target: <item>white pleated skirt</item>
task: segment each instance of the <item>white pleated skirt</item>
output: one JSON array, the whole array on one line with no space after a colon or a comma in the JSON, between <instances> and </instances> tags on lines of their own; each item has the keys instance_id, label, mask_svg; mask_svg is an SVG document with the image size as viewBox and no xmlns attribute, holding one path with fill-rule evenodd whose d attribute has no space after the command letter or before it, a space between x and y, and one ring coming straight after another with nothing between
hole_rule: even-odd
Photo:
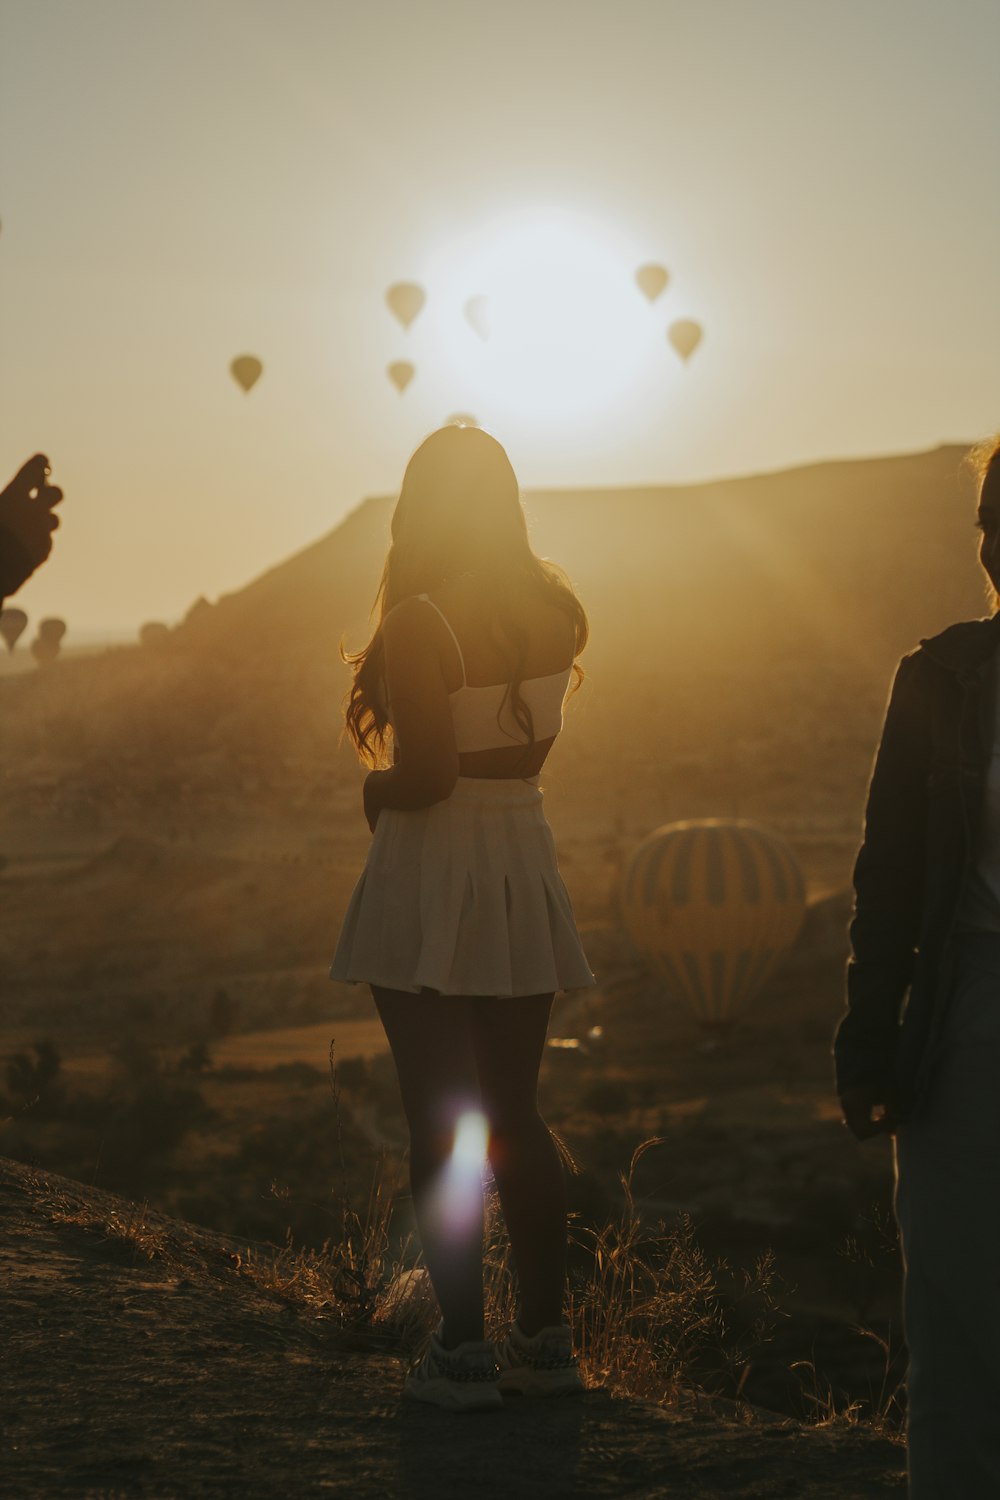
<instances>
[{"instance_id":1,"label":"white pleated skirt","mask_svg":"<svg viewBox=\"0 0 1000 1500\"><path fill-rule=\"evenodd\" d=\"M543 793L535 780L459 778L450 798L418 811L381 810L363 872L348 906L330 973L332 978L413 993L429 990L447 995L511 997L541 994L595 984L577 929L569 896L559 872L554 842L543 809Z\"/></svg>"}]
</instances>

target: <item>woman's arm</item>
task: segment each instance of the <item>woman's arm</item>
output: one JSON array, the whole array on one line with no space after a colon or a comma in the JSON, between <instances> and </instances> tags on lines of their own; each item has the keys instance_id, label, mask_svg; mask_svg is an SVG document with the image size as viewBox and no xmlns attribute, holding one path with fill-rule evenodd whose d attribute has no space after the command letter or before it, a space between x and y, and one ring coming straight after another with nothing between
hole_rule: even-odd
<instances>
[{"instance_id":1,"label":"woman's arm","mask_svg":"<svg viewBox=\"0 0 1000 1500\"><path fill-rule=\"evenodd\" d=\"M433 610L416 598L404 600L387 615L381 626L387 694L394 728L396 759L392 769L370 772L364 784L365 817L373 830L381 808L416 810L447 798L455 787L459 765L447 688L442 671L440 629Z\"/></svg>"},{"instance_id":2,"label":"woman's arm","mask_svg":"<svg viewBox=\"0 0 1000 1500\"><path fill-rule=\"evenodd\" d=\"M894 1061L902 1003L911 980L922 912L926 850L927 791L930 762L927 665L918 652L903 659L895 677L869 789L864 838L854 871L855 903L850 935L852 952L847 974L848 1010L838 1028L834 1046L838 1087L853 1129L880 1104L890 1111L886 1122L874 1128L891 1129L891 1099Z\"/></svg>"}]
</instances>

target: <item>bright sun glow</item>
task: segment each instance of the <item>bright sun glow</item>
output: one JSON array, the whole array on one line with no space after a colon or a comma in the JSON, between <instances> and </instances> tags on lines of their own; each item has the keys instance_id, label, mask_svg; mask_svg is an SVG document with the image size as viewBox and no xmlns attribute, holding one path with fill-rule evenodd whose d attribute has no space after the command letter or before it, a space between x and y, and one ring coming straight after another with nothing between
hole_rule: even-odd
<instances>
[{"instance_id":1,"label":"bright sun glow","mask_svg":"<svg viewBox=\"0 0 1000 1500\"><path fill-rule=\"evenodd\" d=\"M573 429L613 415L647 381L650 369L666 365L662 315L657 317L635 286L635 270L644 258L639 249L590 219L566 209L515 213L442 250L431 272L433 283L446 288L455 314L438 326L436 344L458 399L456 409L469 410L492 430L507 430L509 425Z\"/></svg>"}]
</instances>

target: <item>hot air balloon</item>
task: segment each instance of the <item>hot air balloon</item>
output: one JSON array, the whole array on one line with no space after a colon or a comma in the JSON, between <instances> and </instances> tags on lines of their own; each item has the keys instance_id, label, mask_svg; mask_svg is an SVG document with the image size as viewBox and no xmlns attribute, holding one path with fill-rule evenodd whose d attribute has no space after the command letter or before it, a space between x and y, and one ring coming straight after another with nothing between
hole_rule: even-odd
<instances>
[{"instance_id":1,"label":"hot air balloon","mask_svg":"<svg viewBox=\"0 0 1000 1500\"><path fill-rule=\"evenodd\" d=\"M251 355L242 355L233 359L230 365L230 373L246 394L250 391L262 374L263 366L259 359Z\"/></svg>"},{"instance_id":2,"label":"hot air balloon","mask_svg":"<svg viewBox=\"0 0 1000 1500\"><path fill-rule=\"evenodd\" d=\"M639 288L651 303L665 290L669 280L669 272L661 265L650 263L642 266L635 272L635 279Z\"/></svg>"},{"instance_id":3,"label":"hot air balloon","mask_svg":"<svg viewBox=\"0 0 1000 1500\"><path fill-rule=\"evenodd\" d=\"M425 293L417 283L396 283L388 288L385 297L389 309L406 330L419 314L425 303Z\"/></svg>"},{"instance_id":4,"label":"hot air balloon","mask_svg":"<svg viewBox=\"0 0 1000 1500\"><path fill-rule=\"evenodd\" d=\"M407 361L397 361L390 364L387 368L387 374L399 392L403 393L415 374L415 367Z\"/></svg>"},{"instance_id":5,"label":"hot air balloon","mask_svg":"<svg viewBox=\"0 0 1000 1500\"><path fill-rule=\"evenodd\" d=\"M468 323L483 341L487 341L490 335L488 298L480 294L467 300L464 307L464 315Z\"/></svg>"},{"instance_id":6,"label":"hot air balloon","mask_svg":"<svg viewBox=\"0 0 1000 1500\"><path fill-rule=\"evenodd\" d=\"M698 346L701 341L703 334L702 326L694 320L682 319L671 324L667 333L668 340L679 355L686 361Z\"/></svg>"},{"instance_id":7,"label":"hot air balloon","mask_svg":"<svg viewBox=\"0 0 1000 1500\"><path fill-rule=\"evenodd\" d=\"M9 652L13 650L19 638L26 627L28 618L24 611L16 607L4 609L0 614L0 635L6 643Z\"/></svg>"},{"instance_id":8,"label":"hot air balloon","mask_svg":"<svg viewBox=\"0 0 1000 1500\"><path fill-rule=\"evenodd\" d=\"M657 828L637 849L624 880L621 914L630 937L672 998L690 1008L707 1029L724 1028L751 1004L781 955L794 942L802 923L805 906L804 882L797 861L785 842L769 830L749 822L711 819L676 823Z\"/></svg>"},{"instance_id":9,"label":"hot air balloon","mask_svg":"<svg viewBox=\"0 0 1000 1500\"><path fill-rule=\"evenodd\" d=\"M61 618L45 618L38 625L38 635L40 639L52 644L58 649L67 629L66 624Z\"/></svg>"}]
</instances>

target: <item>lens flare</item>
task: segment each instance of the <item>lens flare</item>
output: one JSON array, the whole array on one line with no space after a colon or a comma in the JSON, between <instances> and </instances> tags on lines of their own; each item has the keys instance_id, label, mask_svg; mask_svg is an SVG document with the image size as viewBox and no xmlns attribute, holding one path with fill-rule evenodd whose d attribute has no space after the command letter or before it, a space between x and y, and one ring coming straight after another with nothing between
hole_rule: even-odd
<instances>
[{"instance_id":1,"label":"lens flare","mask_svg":"<svg viewBox=\"0 0 1000 1500\"><path fill-rule=\"evenodd\" d=\"M456 1128L452 1159L455 1164L468 1170L481 1170L486 1155L488 1131L485 1117L477 1111L470 1111L460 1117Z\"/></svg>"},{"instance_id":2,"label":"lens flare","mask_svg":"<svg viewBox=\"0 0 1000 1500\"><path fill-rule=\"evenodd\" d=\"M441 1231L450 1237L462 1238L481 1220L483 1211L482 1170L486 1155L488 1132L486 1119L479 1111L469 1110L460 1115L456 1124L452 1150L428 1197L427 1210L436 1220Z\"/></svg>"}]
</instances>

